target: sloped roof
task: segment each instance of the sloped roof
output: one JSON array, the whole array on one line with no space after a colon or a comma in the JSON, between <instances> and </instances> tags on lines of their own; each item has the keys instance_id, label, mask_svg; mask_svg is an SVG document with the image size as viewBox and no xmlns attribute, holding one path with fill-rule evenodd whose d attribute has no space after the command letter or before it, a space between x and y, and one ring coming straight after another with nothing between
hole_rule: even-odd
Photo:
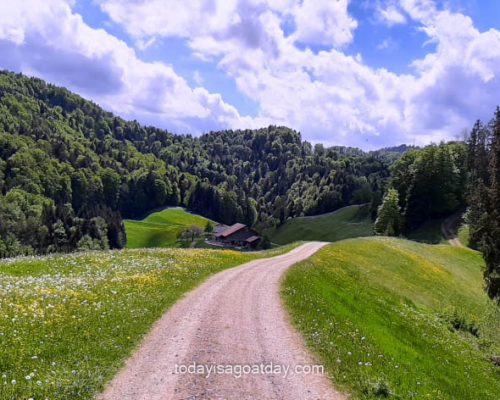
<instances>
[{"instance_id":1,"label":"sloped roof","mask_svg":"<svg viewBox=\"0 0 500 400\"><path fill-rule=\"evenodd\" d=\"M246 225L239 223L237 223L231 226L219 233L214 236L219 237L225 238L247 227L246 226Z\"/></svg>"},{"instance_id":2,"label":"sloped roof","mask_svg":"<svg viewBox=\"0 0 500 400\"><path fill-rule=\"evenodd\" d=\"M258 236L254 236L256 235L252 236L247 239L246 238L246 242L250 243L250 244L258 240L260 240L260 237Z\"/></svg>"},{"instance_id":3,"label":"sloped roof","mask_svg":"<svg viewBox=\"0 0 500 400\"><path fill-rule=\"evenodd\" d=\"M217 235L221 233L225 230L229 228L227 227L229 226L221 224L214 227L213 232L213 234L217 236Z\"/></svg>"}]
</instances>

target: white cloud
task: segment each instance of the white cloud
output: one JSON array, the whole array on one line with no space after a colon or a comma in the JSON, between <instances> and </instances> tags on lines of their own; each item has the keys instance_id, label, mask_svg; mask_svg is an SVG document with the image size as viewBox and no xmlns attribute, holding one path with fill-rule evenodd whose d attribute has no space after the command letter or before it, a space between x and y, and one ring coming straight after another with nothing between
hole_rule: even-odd
<instances>
[{"instance_id":1,"label":"white cloud","mask_svg":"<svg viewBox=\"0 0 500 400\"><path fill-rule=\"evenodd\" d=\"M457 135L463 128L468 128L475 119L489 117L498 102L497 94L500 90L500 32L494 29L481 33L475 28L472 19L459 13L453 13L447 10L438 10L432 2L408 0L403 2L405 8L414 19L422 24L422 29L437 46L436 51L414 62L417 73L405 111L405 124L408 129L420 130L441 139Z\"/></svg>"},{"instance_id":2,"label":"white cloud","mask_svg":"<svg viewBox=\"0 0 500 400\"><path fill-rule=\"evenodd\" d=\"M33 1L12 2L4 6L0 15L0 49L2 56L0 66L38 76L68 87L99 102L106 107L122 115L141 119L173 128L191 129L184 120L203 120L215 127L227 127L240 118L238 111L224 102L219 94L214 94L200 88L192 89L171 67L161 63L148 63L140 60L133 49L124 42L102 30L89 27L78 14L73 13L69 4L61 0L47 0L43 2Z\"/></svg>"},{"instance_id":3,"label":"white cloud","mask_svg":"<svg viewBox=\"0 0 500 400\"><path fill-rule=\"evenodd\" d=\"M405 24L407 21L406 17L395 3L391 3L383 5L379 4L376 10L378 20L384 24L388 26L398 25L401 24Z\"/></svg>"},{"instance_id":4,"label":"white cloud","mask_svg":"<svg viewBox=\"0 0 500 400\"><path fill-rule=\"evenodd\" d=\"M419 24L421 29L436 45L437 50L414 62L415 74L399 75L383 69L377 70L365 65L361 56L349 57L339 49L353 40L357 22L348 14L348 1L283 1L279 3L262 0L243 0L225 5L214 0L210 16L202 28L191 26L198 25L198 10L206 6L204 1L195 6L184 2L179 12L182 28L175 24L169 26L169 21L176 18L175 12L163 19L154 2L135 4L133 9L118 0L102 0L103 9L108 10L111 17L137 38L148 36L184 36L198 57L218 63L218 67L234 79L239 90L259 104L259 116L253 119L238 120L254 125L255 121L285 124L302 131L307 138L319 141L374 146L401 142L422 143L454 136L479 116L488 115L495 105L500 69L500 45L497 31L479 33L468 16L437 9L434 0L416 0L386 1L376 9L379 19L388 25L403 24L410 18ZM297 42L326 45L328 49L317 54L307 49L303 50L296 46ZM393 43L389 39L379 47L387 48ZM190 13L194 16L191 21L182 17ZM284 24L288 24L290 32L284 33Z\"/></svg>"},{"instance_id":5,"label":"white cloud","mask_svg":"<svg viewBox=\"0 0 500 400\"><path fill-rule=\"evenodd\" d=\"M61 0L50 1L9 3L0 17L0 66L35 74L77 90L121 114L181 131L195 132L225 127L240 128L282 124L301 130L307 139L334 144L345 144L373 147L404 142L421 144L453 137L479 117L487 117L496 105L500 88L500 31L479 32L469 17L436 7L435 2L428 0L405 0L384 2L386 23L404 23L402 18L411 19L435 46L424 58L413 61L413 74L400 74L366 65L361 54L349 56L342 49L354 39L357 23L349 14L347 1L252 0L142 1L97 0L113 21L127 30L140 49L164 37L183 37L196 57L213 63L236 83L237 88L260 107L255 117L241 116L235 107L225 102L220 95L205 90L200 72L192 75L198 87L192 88L166 64L142 62L131 47L102 30L92 29ZM314 53L309 47L320 44L325 50Z\"/></svg>"},{"instance_id":6,"label":"white cloud","mask_svg":"<svg viewBox=\"0 0 500 400\"><path fill-rule=\"evenodd\" d=\"M396 42L390 37L387 38L382 41L382 42L377 45L377 50L388 50L397 48L399 46L397 42Z\"/></svg>"},{"instance_id":7,"label":"white cloud","mask_svg":"<svg viewBox=\"0 0 500 400\"><path fill-rule=\"evenodd\" d=\"M292 14L295 20L296 30L293 37L299 41L310 43L327 45L340 47L351 42L353 38L353 32L357 27L357 21L350 16L347 8L348 4L348 0L325 1L309 0L305 0L295 7Z\"/></svg>"}]
</instances>

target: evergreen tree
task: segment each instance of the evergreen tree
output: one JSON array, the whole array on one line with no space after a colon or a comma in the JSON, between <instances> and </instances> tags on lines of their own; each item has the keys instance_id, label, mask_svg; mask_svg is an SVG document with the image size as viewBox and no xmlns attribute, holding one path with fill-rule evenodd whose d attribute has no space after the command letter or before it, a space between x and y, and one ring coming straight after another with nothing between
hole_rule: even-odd
<instances>
[{"instance_id":1,"label":"evergreen tree","mask_svg":"<svg viewBox=\"0 0 500 400\"><path fill-rule=\"evenodd\" d=\"M399 202L399 194L394 188L390 188L384 197L382 204L379 208L378 215L374 227L376 235L393 236L400 235L402 223L402 217Z\"/></svg>"},{"instance_id":2,"label":"evergreen tree","mask_svg":"<svg viewBox=\"0 0 500 400\"><path fill-rule=\"evenodd\" d=\"M485 231L482 249L486 264L486 268L484 274L487 292L490 297L500 299L500 108L497 108L493 122L493 134L489 167L491 179L491 186L489 200L488 218Z\"/></svg>"},{"instance_id":3,"label":"evergreen tree","mask_svg":"<svg viewBox=\"0 0 500 400\"><path fill-rule=\"evenodd\" d=\"M467 200L468 208L465 216L465 220L469 227L469 246L475 249L480 249L485 231L484 230L488 220L488 204L490 177L489 174L489 144L490 130L481 123L481 121L477 121L474 126L467 142L468 147L467 160Z\"/></svg>"}]
</instances>

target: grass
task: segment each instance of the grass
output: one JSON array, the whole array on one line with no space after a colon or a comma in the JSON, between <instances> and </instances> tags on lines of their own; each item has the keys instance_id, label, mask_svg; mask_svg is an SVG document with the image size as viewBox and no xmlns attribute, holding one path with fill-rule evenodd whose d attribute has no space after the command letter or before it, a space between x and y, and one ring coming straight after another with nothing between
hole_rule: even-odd
<instances>
[{"instance_id":1,"label":"grass","mask_svg":"<svg viewBox=\"0 0 500 400\"><path fill-rule=\"evenodd\" d=\"M445 218L440 218L427 221L407 235L408 239L413 240L419 242L431 244L444 244L448 242L444 237L442 233L441 227L443 222Z\"/></svg>"},{"instance_id":2,"label":"grass","mask_svg":"<svg viewBox=\"0 0 500 400\"><path fill-rule=\"evenodd\" d=\"M308 217L301 217L288 220L282 225L274 230L266 232L272 242L282 245L299 240L314 241L327 241L332 242L348 238L367 236L373 235L373 224L368 214L368 206L353 205L341 209L331 213Z\"/></svg>"},{"instance_id":3,"label":"grass","mask_svg":"<svg viewBox=\"0 0 500 400\"><path fill-rule=\"evenodd\" d=\"M489 361L489 357L500 352L500 311L486 296L483 290L482 274L483 262L480 254L471 250L442 245L433 246L400 239L378 238L365 238L342 241L328 246L309 259L292 267L286 275L282 288L282 296L296 326L303 333L307 343L323 363L337 387L352 394L352 398L359 399L391 398L398 399L497 399L500 392L500 370Z\"/></svg>"},{"instance_id":4,"label":"grass","mask_svg":"<svg viewBox=\"0 0 500 400\"><path fill-rule=\"evenodd\" d=\"M129 220L124 220L127 236L127 248L146 248L169 247L181 247L181 243L177 240L179 233L184 229L192 225L197 225L204 229L209 220L199 215L192 214L181 208L169 208L162 211L149 214L143 221Z\"/></svg>"},{"instance_id":5,"label":"grass","mask_svg":"<svg viewBox=\"0 0 500 400\"><path fill-rule=\"evenodd\" d=\"M163 249L149 249L86 253L6 260L0 262L0 399L92 399L116 372L154 322L182 295L216 272L256 258L280 254L294 247L294 245L265 252L243 253L229 250Z\"/></svg>"},{"instance_id":6,"label":"grass","mask_svg":"<svg viewBox=\"0 0 500 400\"><path fill-rule=\"evenodd\" d=\"M460 241L464 246L468 247L470 244L470 238L469 240L470 235L469 230L469 226L466 224L464 224L459 228L458 233L458 237Z\"/></svg>"}]
</instances>

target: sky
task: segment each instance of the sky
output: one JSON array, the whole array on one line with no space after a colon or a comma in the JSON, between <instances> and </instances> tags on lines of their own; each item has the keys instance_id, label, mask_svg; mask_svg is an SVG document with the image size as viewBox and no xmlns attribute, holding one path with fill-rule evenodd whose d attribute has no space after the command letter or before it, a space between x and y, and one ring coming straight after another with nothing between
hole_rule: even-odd
<instances>
[{"instance_id":1,"label":"sky","mask_svg":"<svg viewBox=\"0 0 500 400\"><path fill-rule=\"evenodd\" d=\"M213 130L257 128L273 125L285 125L301 132L304 140L329 145L346 145L372 149L405 143L418 145L461 138L477 119L489 120L500 101L500 0L100 0L2 0L0 19L0 68L25 73L68 88L127 119L133 119L177 133L199 134Z\"/></svg>"}]
</instances>

